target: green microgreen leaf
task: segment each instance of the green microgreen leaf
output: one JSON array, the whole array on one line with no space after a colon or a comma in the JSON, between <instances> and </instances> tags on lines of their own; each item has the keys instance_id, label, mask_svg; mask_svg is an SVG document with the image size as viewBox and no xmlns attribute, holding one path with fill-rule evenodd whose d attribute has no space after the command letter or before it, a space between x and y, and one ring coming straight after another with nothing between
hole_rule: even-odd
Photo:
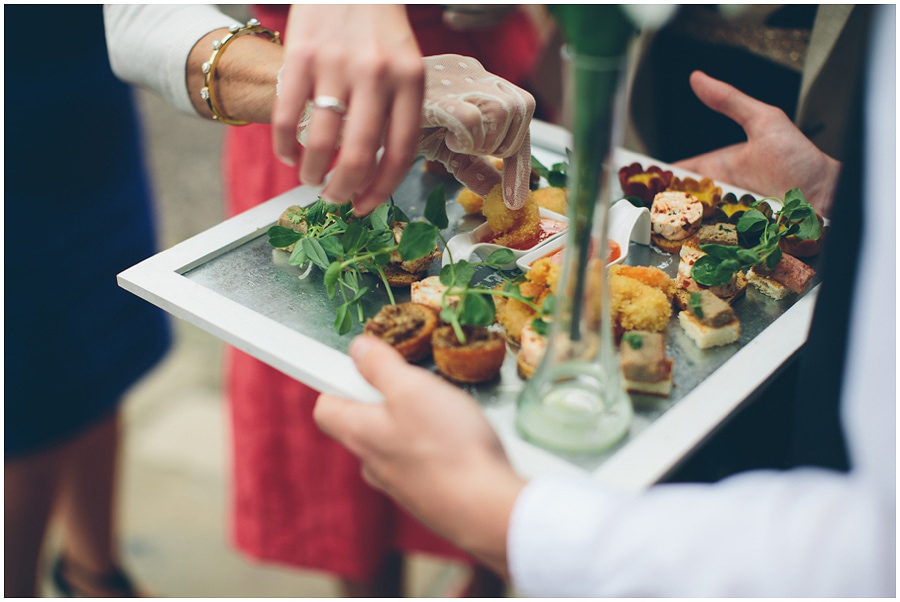
<instances>
[{"instance_id":1,"label":"green microgreen leaf","mask_svg":"<svg viewBox=\"0 0 900 602\"><path fill-rule=\"evenodd\" d=\"M338 307L334 324L334 327L337 332L342 335L348 333L352 326L352 321L349 309L351 304L345 302Z\"/></svg>"},{"instance_id":2,"label":"green microgreen leaf","mask_svg":"<svg viewBox=\"0 0 900 602\"><path fill-rule=\"evenodd\" d=\"M760 231L764 229L769 222L769 220L763 213L756 209L749 209L743 212L736 225L738 231L742 233Z\"/></svg>"},{"instance_id":3,"label":"green microgreen leaf","mask_svg":"<svg viewBox=\"0 0 900 602\"><path fill-rule=\"evenodd\" d=\"M453 285L455 277L455 269L457 264L447 264L442 267L439 273L439 279L442 285L446 287L449 287Z\"/></svg>"},{"instance_id":4,"label":"green microgreen leaf","mask_svg":"<svg viewBox=\"0 0 900 602\"><path fill-rule=\"evenodd\" d=\"M566 188L568 179L567 176L567 163L555 163L552 167L547 177L547 181L551 187Z\"/></svg>"},{"instance_id":5,"label":"green microgreen leaf","mask_svg":"<svg viewBox=\"0 0 900 602\"><path fill-rule=\"evenodd\" d=\"M451 266L445 281L443 269L441 279L443 284L448 287L455 288L463 288L469 285L477 270L477 265L464 260L462 260Z\"/></svg>"},{"instance_id":6,"label":"green microgreen leaf","mask_svg":"<svg viewBox=\"0 0 900 602\"><path fill-rule=\"evenodd\" d=\"M515 261L515 255L513 251L507 248L501 248L492 252L484 262L491 267L500 268Z\"/></svg>"},{"instance_id":7,"label":"green microgreen leaf","mask_svg":"<svg viewBox=\"0 0 900 602\"><path fill-rule=\"evenodd\" d=\"M328 236L316 239L324 252L329 259L337 259L341 257L343 253L343 246L339 237L335 235L333 236Z\"/></svg>"},{"instance_id":8,"label":"green microgreen leaf","mask_svg":"<svg viewBox=\"0 0 900 602\"><path fill-rule=\"evenodd\" d=\"M369 286L364 286L357 291L353 297L348 303L353 304L358 304L365 295L367 293L371 290Z\"/></svg>"},{"instance_id":9,"label":"green microgreen leaf","mask_svg":"<svg viewBox=\"0 0 900 602\"><path fill-rule=\"evenodd\" d=\"M309 262L306 252L302 243L296 244L294 248L288 261L289 265L303 265Z\"/></svg>"},{"instance_id":10,"label":"green microgreen leaf","mask_svg":"<svg viewBox=\"0 0 900 602\"><path fill-rule=\"evenodd\" d=\"M389 230L391 221L389 221L391 210L391 205L385 203L380 205L367 217L368 223L372 230L376 231Z\"/></svg>"},{"instance_id":11,"label":"green microgreen leaf","mask_svg":"<svg viewBox=\"0 0 900 602\"><path fill-rule=\"evenodd\" d=\"M817 215L814 214L805 216L800 222L798 229L795 235L798 238L804 240L818 240L821 235L821 224Z\"/></svg>"},{"instance_id":12,"label":"green microgreen leaf","mask_svg":"<svg viewBox=\"0 0 900 602\"><path fill-rule=\"evenodd\" d=\"M349 223L341 239L342 247L345 254L350 255L356 254L366 245L368 236L364 227L358 222Z\"/></svg>"},{"instance_id":13,"label":"green microgreen leaf","mask_svg":"<svg viewBox=\"0 0 900 602\"><path fill-rule=\"evenodd\" d=\"M335 287L343 269L342 264L337 261L331 263L325 271L324 278L324 282L329 298L333 299L335 295Z\"/></svg>"},{"instance_id":14,"label":"green microgreen leaf","mask_svg":"<svg viewBox=\"0 0 900 602\"><path fill-rule=\"evenodd\" d=\"M701 293L697 292L691 292L689 297L688 304L691 309L696 316L701 319L703 318L702 303L702 297Z\"/></svg>"},{"instance_id":15,"label":"green microgreen leaf","mask_svg":"<svg viewBox=\"0 0 900 602\"><path fill-rule=\"evenodd\" d=\"M549 179L549 169L540 162L536 157L532 155L531 158L531 164L532 170L536 172L541 178Z\"/></svg>"},{"instance_id":16,"label":"green microgreen leaf","mask_svg":"<svg viewBox=\"0 0 900 602\"><path fill-rule=\"evenodd\" d=\"M775 268L782 258L779 242L783 237L793 235L805 239L817 239L821 234L821 225L815 212L798 188L787 191L781 209L773 214L771 219L757 209L747 209L736 224L740 235L741 244L749 248L720 245L701 245L701 250L708 253L696 261L691 270L691 277L697 282L706 286L716 286L728 283L736 272L763 263L771 270ZM754 207L771 198L767 198L753 203ZM754 233L758 236L743 237L748 233Z\"/></svg>"},{"instance_id":17,"label":"green microgreen leaf","mask_svg":"<svg viewBox=\"0 0 900 602\"><path fill-rule=\"evenodd\" d=\"M392 231L385 229L384 230L372 231L369 235L367 242L365 246L366 250L370 252L377 252L392 247L396 244Z\"/></svg>"},{"instance_id":18,"label":"green microgreen leaf","mask_svg":"<svg viewBox=\"0 0 900 602\"><path fill-rule=\"evenodd\" d=\"M301 243L308 258L318 267L323 270L327 270L330 263L326 252L321 243L318 239L308 238L302 238Z\"/></svg>"},{"instance_id":19,"label":"green microgreen leaf","mask_svg":"<svg viewBox=\"0 0 900 602\"><path fill-rule=\"evenodd\" d=\"M467 294L461 300L459 304L459 322L464 325L475 327L485 327L493 323L495 316L495 308L492 300L489 295L479 295Z\"/></svg>"},{"instance_id":20,"label":"green microgreen leaf","mask_svg":"<svg viewBox=\"0 0 900 602\"><path fill-rule=\"evenodd\" d=\"M445 305L442 309L440 313L441 320L447 323L451 324L457 321L457 317L455 308L450 306Z\"/></svg>"},{"instance_id":21,"label":"green microgreen leaf","mask_svg":"<svg viewBox=\"0 0 900 602\"><path fill-rule=\"evenodd\" d=\"M303 234L286 227L277 225L269 228L267 232L268 240L268 244L274 247L279 248L287 247L295 243L303 237Z\"/></svg>"},{"instance_id":22,"label":"green microgreen leaf","mask_svg":"<svg viewBox=\"0 0 900 602\"><path fill-rule=\"evenodd\" d=\"M542 304L542 313L549 316L552 315L555 310L557 300L555 295L549 293L545 298Z\"/></svg>"},{"instance_id":23,"label":"green microgreen leaf","mask_svg":"<svg viewBox=\"0 0 900 602\"><path fill-rule=\"evenodd\" d=\"M418 259L434 251L437 242L438 230L434 225L424 222L413 222L408 224L404 230L398 249L403 260L408 261Z\"/></svg>"},{"instance_id":24,"label":"green microgreen leaf","mask_svg":"<svg viewBox=\"0 0 900 602\"><path fill-rule=\"evenodd\" d=\"M642 337L638 334L633 332L626 332L622 337L622 341L628 344L633 350L637 350L641 349L643 345L643 341Z\"/></svg>"},{"instance_id":25,"label":"green microgreen leaf","mask_svg":"<svg viewBox=\"0 0 900 602\"><path fill-rule=\"evenodd\" d=\"M553 187L564 188L567 186L567 176L568 164L564 162L556 163L549 169L536 158L532 154L531 161L532 170L547 181L549 185Z\"/></svg>"},{"instance_id":26,"label":"green microgreen leaf","mask_svg":"<svg viewBox=\"0 0 900 602\"><path fill-rule=\"evenodd\" d=\"M729 283L733 276L733 272L728 273L726 269L721 269L721 267L727 260L720 261L709 255L704 255L697 260L694 264L691 271L691 277L700 284L706 286L719 286Z\"/></svg>"},{"instance_id":27,"label":"green microgreen leaf","mask_svg":"<svg viewBox=\"0 0 900 602\"><path fill-rule=\"evenodd\" d=\"M780 248L776 246L769 255L765 258L765 262L766 266L769 270L774 270L777 265L781 260L782 256L782 252Z\"/></svg>"},{"instance_id":28,"label":"green microgreen leaf","mask_svg":"<svg viewBox=\"0 0 900 602\"><path fill-rule=\"evenodd\" d=\"M408 223L412 221L397 205L391 204L389 218L388 223L391 224L395 222L399 222Z\"/></svg>"},{"instance_id":29,"label":"green microgreen leaf","mask_svg":"<svg viewBox=\"0 0 900 602\"><path fill-rule=\"evenodd\" d=\"M541 318L535 318L531 323L532 329L538 334L542 336L546 336L549 330L549 323Z\"/></svg>"},{"instance_id":30,"label":"green microgreen leaf","mask_svg":"<svg viewBox=\"0 0 900 602\"><path fill-rule=\"evenodd\" d=\"M311 205L307 211L307 222L311 225L322 225L325 221L327 213L327 204L321 199L319 199Z\"/></svg>"},{"instance_id":31,"label":"green microgreen leaf","mask_svg":"<svg viewBox=\"0 0 900 602\"><path fill-rule=\"evenodd\" d=\"M427 197L424 212L425 219L437 228L442 230L448 227L449 223L448 217L446 211L446 196L443 184L439 184Z\"/></svg>"}]
</instances>

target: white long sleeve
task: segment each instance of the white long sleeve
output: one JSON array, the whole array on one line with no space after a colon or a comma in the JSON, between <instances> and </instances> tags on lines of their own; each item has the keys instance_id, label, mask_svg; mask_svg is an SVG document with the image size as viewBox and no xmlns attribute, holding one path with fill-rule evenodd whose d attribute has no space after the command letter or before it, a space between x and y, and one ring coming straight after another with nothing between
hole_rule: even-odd
<instances>
[{"instance_id":1,"label":"white long sleeve","mask_svg":"<svg viewBox=\"0 0 900 602\"><path fill-rule=\"evenodd\" d=\"M896 582L896 192L895 7L875 21L872 73L868 95L864 209L865 229L849 334L849 351L842 394L842 419L854 470L848 474L815 469L746 472L713 485L660 485L642 494L617 493L588 478L549 477L532 480L518 497L510 521L507 544L509 568L515 586L529 596L895 596Z\"/></svg>"},{"instance_id":2,"label":"white long sleeve","mask_svg":"<svg viewBox=\"0 0 900 602\"><path fill-rule=\"evenodd\" d=\"M178 5L150 5L112 4L104 6L104 19L110 64L115 75L124 81L146 88L158 95L171 106L183 113L197 115L189 97L186 80L186 67L189 53L198 40L213 30L240 24L211 5L198 4Z\"/></svg>"}]
</instances>

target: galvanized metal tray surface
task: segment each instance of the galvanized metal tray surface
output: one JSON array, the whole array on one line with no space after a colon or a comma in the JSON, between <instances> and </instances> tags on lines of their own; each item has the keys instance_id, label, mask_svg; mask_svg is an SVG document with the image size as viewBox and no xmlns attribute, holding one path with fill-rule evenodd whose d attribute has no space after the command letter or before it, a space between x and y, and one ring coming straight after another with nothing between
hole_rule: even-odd
<instances>
[{"instance_id":1,"label":"galvanized metal tray surface","mask_svg":"<svg viewBox=\"0 0 900 602\"><path fill-rule=\"evenodd\" d=\"M332 329L337 304L327 298L320 271L313 269L305 279L299 279L300 267L287 265L287 254L268 246L266 232L287 206L311 204L317 197L317 189L299 187L150 258L119 275L119 285L317 389L369 401L378 401L380 395L359 376L346 353L352 337L363 329L358 323L348 335L339 335ZM610 484L631 489L646 487L658 480L744 401L805 341L816 290L776 302L751 287L734 308L741 322L741 339L735 344L713 350L699 350L672 319L666 332L667 354L675 361L673 393L665 399L634 395L635 419L627 437L613 449L601 455L568 455L545 451L522 439L514 430L515 401L523 382L516 373L515 358L511 349L497 382L465 388L478 399L501 438L514 465L525 477L552 472L588 472ZM454 198L460 186L424 171L419 160L394 195L394 202L410 216L421 215L427 195L439 184L445 184L449 200ZM570 140L567 131L536 121L532 127L533 154L548 165L562 158ZM648 246L631 243L625 263L633 265L654 265L675 276L678 258ZM482 220L464 214L461 207L451 200L447 206L450 224L446 237L476 228ZM385 291L373 280L374 290L363 299L365 315L372 315L388 301ZM635 161L668 167L650 158L619 149L614 154L615 168ZM485 269L478 274L486 282L504 280L504 275ZM394 291L397 301L408 300L408 292ZM718 182L725 191L747 192ZM674 169L678 176L696 175ZM622 192L615 187L613 199ZM430 272L440 271L437 262Z\"/></svg>"}]
</instances>

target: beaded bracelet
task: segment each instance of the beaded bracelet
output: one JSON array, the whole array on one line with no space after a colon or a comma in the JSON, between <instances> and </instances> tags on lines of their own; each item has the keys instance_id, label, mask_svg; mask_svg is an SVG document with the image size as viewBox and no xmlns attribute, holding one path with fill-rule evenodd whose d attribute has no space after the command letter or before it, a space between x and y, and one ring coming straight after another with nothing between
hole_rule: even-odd
<instances>
[{"instance_id":1,"label":"beaded bracelet","mask_svg":"<svg viewBox=\"0 0 900 602\"><path fill-rule=\"evenodd\" d=\"M227 45L237 38L244 35L259 35L267 38L274 43L281 44L280 33L262 27L257 19L252 18L243 26L232 25L229 29L229 33L221 40L214 40L212 44L213 51L209 61L204 63L201 68L204 75L204 86L200 92L201 99L205 100L214 120L220 121L228 125L247 125L249 122L229 118L224 113L220 111L215 92L214 85L216 68L219 60Z\"/></svg>"}]
</instances>

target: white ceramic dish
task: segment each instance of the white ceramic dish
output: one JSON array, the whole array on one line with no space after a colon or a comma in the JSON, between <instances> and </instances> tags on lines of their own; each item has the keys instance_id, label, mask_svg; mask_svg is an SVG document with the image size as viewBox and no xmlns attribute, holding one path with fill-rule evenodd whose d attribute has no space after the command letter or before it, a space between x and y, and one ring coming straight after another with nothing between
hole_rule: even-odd
<instances>
[{"instance_id":1,"label":"white ceramic dish","mask_svg":"<svg viewBox=\"0 0 900 602\"><path fill-rule=\"evenodd\" d=\"M462 233L452 237L447 243L442 259L442 267L452 262L467 261L474 255L478 255L481 259L485 259L495 251L506 247L485 241L493 235L489 225L485 222L468 233ZM551 235L546 239L527 249L522 250L509 248L513 251L516 260L527 254L543 248L553 241L560 239L566 229L564 228L559 232ZM540 214L542 218L555 219L567 225L569 221L567 217L540 207ZM505 265L500 269L509 270L517 268L517 260Z\"/></svg>"},{"instance_id":2,"label":"white ceramic dish","mask_svg":"<svg viewBox=\"0 0 900 602\"><path fill-rule=\"evenodd\" d=\"M620 249L620 256L609 264L618 264L626 259L631 241L643 245L650 245L650 214L647 208L639 208L623 199L613 204L610 208L609 215L608 240L616 242ZM528 270L535 261L563 247L566 241L565 237L560 236L553 239L546 244L521 255L516 262L517 267L524 272Z\"/></svg>"}]
</instances>

